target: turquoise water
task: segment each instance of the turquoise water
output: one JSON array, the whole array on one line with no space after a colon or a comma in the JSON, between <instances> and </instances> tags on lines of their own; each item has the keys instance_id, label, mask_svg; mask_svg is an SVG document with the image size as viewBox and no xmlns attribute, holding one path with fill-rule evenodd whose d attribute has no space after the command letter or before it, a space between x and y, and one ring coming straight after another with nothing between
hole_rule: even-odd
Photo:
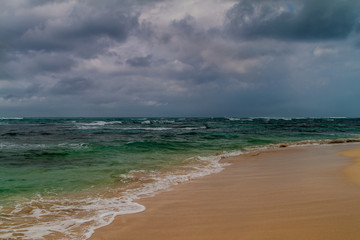
<instances>
[{"instance_id":1,"label":"turquoise water","mask_svg":"<svg viewBox=\"0 0 360 240\"><path fill-rule=\"evenodd\" d=\"M145 194L150 194L180 182L219 171L223 168L224 164L219 163L219 157L238 153L252 147L268 146L272 144L291 143L306 141L318 142L322 140L341 139L356 141L360 135L360 119L348 118L213 118L36 118L22 118L16 119L0 118L0 238L11 238L20 233L21 239L57 238L62 239L85 239L90 235L92 230L110 222L115 215L120 214L141 211L145 208L133 202Z\"/></svg>"}]
</instances>

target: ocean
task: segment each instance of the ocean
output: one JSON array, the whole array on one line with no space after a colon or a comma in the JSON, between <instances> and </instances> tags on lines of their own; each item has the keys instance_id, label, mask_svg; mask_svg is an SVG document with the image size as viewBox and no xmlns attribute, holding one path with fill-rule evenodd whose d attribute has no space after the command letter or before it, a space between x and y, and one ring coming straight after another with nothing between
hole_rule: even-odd
<instances>
[{"instance_id":1,"label":"ocean","mask_svg":"<svg viewBox=\"0 0 360 240\"><path fill-rule=\"evenodd\" d=\"M152 195L182 182L221 171L227 165L219 160L224 157L238 155L251 151L270 148L290 147L295 145L344 143L360 141L360 119L356 118L224 118L0 118L0 239L88 239L95 229L111 223L115 216L143 211L147 207L136 203L137 199Z\"/></svg>"}]
</instances>

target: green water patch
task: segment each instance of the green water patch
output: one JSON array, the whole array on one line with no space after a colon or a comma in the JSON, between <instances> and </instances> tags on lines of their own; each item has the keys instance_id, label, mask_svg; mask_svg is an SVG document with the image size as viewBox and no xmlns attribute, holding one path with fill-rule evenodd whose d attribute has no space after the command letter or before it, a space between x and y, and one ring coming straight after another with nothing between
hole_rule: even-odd
<instances>
[{"instance_id":1,"label":"green water patch","mask_svg":"<svg viewBox=\"0 0 360 240\"><path fill-rule=\"evenodd\" d=\"M187 159L198 156L209 156L224 152L228 152L242 150L248 147L311 140L334 139L360 136L360 119L282 119L260 118L111 118L87 118L37 119L26 119L0 120L0 199L11 199L17 197L30 197L38 194L42 195L84 191L122 184L122 176L134 170L157 171L170 166L180 165Z\"/></svg>"}]
</instances>

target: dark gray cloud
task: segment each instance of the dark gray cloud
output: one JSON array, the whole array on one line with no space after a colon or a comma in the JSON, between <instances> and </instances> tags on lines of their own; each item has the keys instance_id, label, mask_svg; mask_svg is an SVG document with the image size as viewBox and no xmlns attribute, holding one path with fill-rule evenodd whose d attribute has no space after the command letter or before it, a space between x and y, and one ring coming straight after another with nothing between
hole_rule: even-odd
<instances>
[{"instance_id":1,"label":"dark gray cloud","mask_svg":"<svg viewBox=\"0 0 360 240\"><path fill-rule=\"evenodd\" d=\"M192 16L188 14L185 17L179 20L173 20L171 24L171 26L181 32L179 33L187 34L191 34L195 31L194 27L195 23L195 18Z\"/></svg>"},{"instance_id":2,"label":"dark gray cloud","mask_svg":"<svg viewBox=\"0 0 360 240\"><path fill-rule=\"evenodd\" d=\"M148 55L145 57L136 57L129 59L126 60L126 63L133 67L146 67L150 66L152 57L152 55Z\"/></svg>"},{"instance_id":3,"label":"dark gray cloud","mask_svg":"<svg viewBox=\"0 0 360 240\"><path fill-rule=\"evenodd\" d=\"M16 17L12 11L5 12L1 15L0 19L2 23L0 27L1 41L1 45L2 49L28 51L32 50L37 51L68 51L89 57L101 52L115 42L121 42L125 41L131 32L136 30L139 25L138 20L138 13L132 12L130 6L108 2L100 7L95 2L87 1L74 2L64 1L44 1L46 2L38 1L30 5L21 6L24 13ZM45 11L56 11L57 6L59 9L58 14L53 16Z\"/></svg>"},{"instance_id":4,"label":"dark gray cloud","mask_svg":"<svg viewBox=\"0 0 360 240\"><path fill-rule=\"evenodd\" d=\"M35 27L24 33L19 41L19 46L28 49L52 51L76 51L83 55L91 55L99 53L105 48L111 45L111 41L123 41L127 38L130 31L138 26L137 17L135 16L130 16L126 14L118 13L114 13L110 14L105 12L97 16L92 16L89 18L88 16L76 15L66 23L55 26L47 25L42 28Z\"/></svg>"},{"instance_id":5,"label":"dark gray cloud","mask_svg":"<svg viewBox=\"0 0 360 240\"><path fill-rule=\"evenodd\" d=\"M51 92L55 94L64 95L71 95L78 94L86 92L86 91L94 88L94 84L92 80L80 77L76 77L74 78L65 78L60 80L51 88Z\"/></svg>"},{"instance_id":6,"label":"dark gray cloud","mask_svg":"<svg viewBox=\"0 0 360 240\"><path fill-rule=\"evenodd\" d=\"M28 53L26 57L28 58L26 62L27 63L23 62L24 66L29 73L36 73L49 72L53 73L67 71L76 66L76 62L66 54L52 54L42 53L44 52L36 54L32 53Z\"/></svg>"},{"instance_id":7,"label":"dark gray cloud","mask_svg":"<svg viewBox=\"0 0 360 240\"><path fill-rule=\"evenodd\" d=\"M6 61L2 64L3 68L0 71L0 79L7 80L17 81L27 79L28 83L34 82L39 76L62 74L63 73L70 72L72 68L74 68L78 65L71 55L61 52L53 53L55 52L34 51L30 51L26 53L17 53L13 55Z\"/></svg>"},{"instance_id":8,"label":"dark gray cloud","mask_svg":"<svg viewBox=\"0 0 360 240\"><path fill-rule=\"evenodd\" d=\"M16 1L4 0L0 9L0 104L2 109L7 115L55 116L74 115L79 116L110 115L131 116L214 116L235 115L240 116L313 115L355 115L360 113L356 104L360 99L353 89L358 89L359 64L357 43L360 47L359 2L348 0L266 0L248 1L188 0L180 1L110 0ZM328 106L329 102L334 106L348 105L335 111Z\"/></svg>"},{"instance_id":9,"label":"dark gray cloud","mask_svg":"<svg viewBox=\"0 0 360 240\"><path fill-rule=\"evenodd\" d=\"M306 40L337 39L345 38L359 26L360 9L360 5L358 1L348 0L318 0L314 1L310 0L280 0L260 1L242 0L227 12L228 29L232 35L241 38L260 38L264 37L269 38Z\"/></svg>"}]
</instances>

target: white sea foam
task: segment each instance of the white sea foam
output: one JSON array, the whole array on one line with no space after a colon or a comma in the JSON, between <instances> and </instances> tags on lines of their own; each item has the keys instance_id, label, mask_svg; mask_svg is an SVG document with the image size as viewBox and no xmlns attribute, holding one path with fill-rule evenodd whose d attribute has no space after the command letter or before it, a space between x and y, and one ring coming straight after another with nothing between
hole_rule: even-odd
<instances>
[{"instance_id":1,"label":"white sea foam","mask_svg":"<svg viewBox=\"0 0 360 240\"><path fill-rule=\"evenodd\" d=\"M200 126L202 127L185 127L180 129L189 130L193 130L206 129L206 127L204 126Z\"/></svg>"},{"instance_id":2,"label":"white sea foam","mask_svg":"<svg viewBox=\"0 0 360 240\"><path fill-rule=\"evenodd\" d=\"M14 233L21 233L25 235L21 239L42 239L47 236L48 238L52 234L57 233L61 235L60 239L88 239L95 229L110 224L117 215L133 213L144 211L145 207L134 202L133 196L129 195L124 197L102 198L97 198L69 199L63 198L59 199L51 198L38 198L34 200L17 205L10 215L15 216L11 220L11 224L7 225L5 229L0 229L0 239L11 239Z\"/></svg>"},{"instance_id":3,"label":"white sea foam","mask_svg":"<svg viewBox=\"0 0 360 240\"><path fill-rule=\"evenodd\" d=\"M107 122L103 121L94 121L96 122L82 123L78 123L79 125L90 126L103 126L107 124Z\"/></svg>"},{"instance_id":4,"label":"white sea foam","mask_svg":"<svg viewBox=\"0 0 360 240\"><path fill-rule=\"evenodd\" d=\"M23 144L8 142L3 142L1 143L0 144L0 150L16 151L19 150L40 150L52 148L56 148L61 147L59 148L76 149L81 149L88 148L88 145L85 143L69 143L49 144L35 144L23 143Z\"/></svg>"},{"instance_id":5,"label":"white sea foam","mask_svg":"<svg viewBox=\"0 0 360 240\"><path fill-rule=\"evenodd\" d=\"M24 118L20 117L0 117L0 120L21 120Z\"/></svg>"},{"instance_id":6,"label":"white sea foam","mask_svg":"<svg viewBox=\"0 0 360 240\"><path fill-rule=\"evenodd\" d=\"M17 150L26 150L30 149L33 150L44 149L50 146L46 144L19 144L8 142L3 142L1 143L0 144L0 149L3 150L8 150L12 151Z\"/></svg>"},{"instance_id":7,"label":"white sea foam","mask_svg":"<svg viewBox=\"0 0 360 240\"><path fill-rule=\"evenodd\" d=\"M157 131L174 130L196 130L203 129L207 128L204 126L200 126L202 127L185 127L181 128L165 127L123 127L118 129L127 130L140 130L153 131Z\"/></svg>"},{"instance_id":8,"label":"white sea foam","mask_svg":"<svg viewBox=\"0 0 360 240\"><path fill-rule=\"evenodd\" d=\"M95 121L93 122L72 122L80 129L92 129L102 127L108 125L121 125L122 123L122 121Z\"/></svg>"},{"instance_id":9,"label":"white sea foam","mask_svg":"<svg viewBox=\"0 0 360 240\"><path fill-rule=\"evenodd\" d=\"M160 119L162 120L153 120L154 123L167 124L172 124L176 122L177 121L171 120L166 120Z\"/></svg>"},{"instance_id":10,"label":"white sea foam","mask_svg":"<svg viewBox=\"0 0 360 240\"><path fill-rule=\"evenodd\" d=\"M13 209L10 215L15 217L10 225L5 229L0 229L0 238L9 238L13 237L12 233L23 233L25 236L21 239L41 239L46 236L48 237L52 234L57 233L61 235L60 239L86 239L90 237L96 229L111 223L117 215L134 213L144 211L145 207L133 201L147 196L151 196L160 191L168 189L177 184L214 173L220 172L227 164L219 162L222 157L238 155L243 152L235 152L231 153L225 153L214 156L202 157L200 156L187 159L189 164L179 167L175 167L168 171L134 171L118 177L133 179L133 183L138 184L145 181L145 184L141 184L134 188L130 188L119 192L113 189L108 190L117 192L114 197L107 198L102 196L77 198L55 197L42 197L40 196L33 200L19 204ZM36 222L36 224L24 224L24 220L27 222ZM16 224L17 221L22 224Z\"/></svg>"},{"instance_id":11,"label":"white sea foam","mask_svg":"<svg viewBox=\"0 0 360 240\"><path fill-rule=\"evenodd\" d=\"M230 121L239 121L242 119L238 118L230 117L225 117Z\"/></svg>"},{"instance_id":12,"label":"white sea foam","mask_svg":"<svg viewBox=\"0 0 360 240\"><path fill-rule=\"evenodd\" d=\"M259 147L253 147L243 151L224 152L211 156L199 156L190 158L185 161L189 164L175 167L165 171L146 171L144 170L132 171L127 174L119 175L119 178L133 180L128 182L137 184L121 191L114 189L108 189L108 194L74 198L60 197L39 197L31 201L20 204L7 216L16 216L6 228L0 228L0 239L12 239L14 233L23 233L25 236L21 239L41 239L46 236L56 233L61 235L60 239L87 239L93 234L96 229L111 223L117 215L134 213L144 211L146 207L134 202L141 198L154 195L160 191L169 189L173 186L197 178L222 171L228 163L221 162L220 160L225 157L237 156L247 152L258 151L282 147L281 143ZM284 144L287 146L294 146L314 144L326 144L331 143L331 139L326 141L307 141L296 143ZM113 197L105 197L114 190ZM23 222L36 222L36 224L28 224ZM0 224L7 220L5 217ZM22 224L16 224L17 221Z\"/></svg>"},{"instance_id":13,"label":"white sea foam","mask_svg":"<svg viewBox=\"0 0 360 240\"><path fill-rule=\"evenodd\" d=\"M56 145L59 147L64 148L77 150L80 149L84 149L89 148L89 145L85 143L61 143Z\"/></svg>"},{"instance_id":14,"label":"white sea foam","mask_svg":"<svg viewBox=\"0 0 360 240\"><path fill-rule=\"evenodd\" d=\"M162 127L124 127L119 129L126 130L140 130L155 131L159 131L170 130L174 128Z\"/></svg>"}]
</instances>

